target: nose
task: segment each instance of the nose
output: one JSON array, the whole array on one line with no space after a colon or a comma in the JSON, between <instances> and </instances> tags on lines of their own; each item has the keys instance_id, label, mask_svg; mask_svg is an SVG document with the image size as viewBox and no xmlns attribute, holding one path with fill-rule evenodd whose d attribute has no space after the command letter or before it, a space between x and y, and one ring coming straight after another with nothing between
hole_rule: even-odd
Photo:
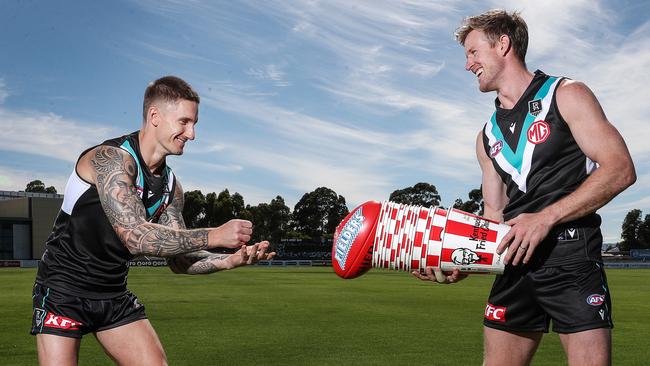
<instances>
[{"instance_id":1,"label":"nose","mask_svg":"<svg viewBox=\"0 0 650 366\"><path fill-rule=\"evenodd\" d=\"M465 70L467 71L471 71L471 68L474 62L473 61L470 57L467 57L466 59Z\"/></svg>"},{"instance_id":2,"label":"nose","mask_svg":"<svg viewBox=\"0 0 650 366\"><path fill-rule=\"evenodd\" d=\"M195 127L194 123L188 123L186 126L184 135L190 140L194 140L195 138Z\"/></svg>"}]
</instances>

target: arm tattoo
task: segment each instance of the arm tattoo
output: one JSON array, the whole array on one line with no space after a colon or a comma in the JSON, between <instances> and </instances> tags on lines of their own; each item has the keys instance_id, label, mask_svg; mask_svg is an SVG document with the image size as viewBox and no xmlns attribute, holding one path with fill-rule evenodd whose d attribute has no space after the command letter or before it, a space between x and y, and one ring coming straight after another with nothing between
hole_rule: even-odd
<instances>
[{"instance_id":1,"label":"arm tattoo","mask_svg":"<svg viewBox=\"0 0 650 366\"><path fill-rule=\"evenodd\" d=\"M177 229L186 229L182 213L184 205L184 196L182 188L177 178L176 180L176 186L173 199L171 205L165 209L158 219L159 224Z\"/></svg>"},{"instance_id":2,"label":"arm tattoo","mask_svg":"<svg viewBox=\"0 0 650 366\"><path fill-rule=\"evenodd\" d=\"M174 273L197 274L207 274L219 271L226 268L219 268L215 262L226 260L231 255L225 254L214 254L207 251L200 251L197 252L181 254L168 259L168 264L170 268Z\"/></svg>"},{"instance_id":3,"label":"arm tattoo","mask_svg":"<svg viewBox=\"0 0 650 366\"><path fill-rule=\"evenodd\" d=\"M170 227L147 222L145 208L139 197L134 183L137 173L135 162L129 155L118 148L109 146L99 146L91 161L96 174L96 186L103 209L108 219L121 240L133 255L150 255L166 257L208 248L208 229L185 230L182 221L182 197L180 200L181 210L178 216L168 217L167 222L177 222ZM178 195L183 196L179 188L175 193L175 200Z\"/></svg>"}]
</instances>

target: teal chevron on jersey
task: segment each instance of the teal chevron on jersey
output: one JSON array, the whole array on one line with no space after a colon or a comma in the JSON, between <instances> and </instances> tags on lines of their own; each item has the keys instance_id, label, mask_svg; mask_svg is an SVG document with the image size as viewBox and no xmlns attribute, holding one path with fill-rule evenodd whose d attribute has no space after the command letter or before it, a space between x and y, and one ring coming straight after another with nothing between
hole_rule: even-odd
<instances>
[{"instance_id":1,"label":"teal chevron on jersey","mask_svg":"<svg viewBox=\"0 0 650 366\"><path fill-rule=\"evenodd\" d=\"M527 138L527 131L536 119L534 115L528 114L524 122L515 152L513 151L508 144L504 144L501 152L508 163L521 175L522 169L522 163L524 159L524 154L526 147L526 145L530 143ZM549 77L547 81L544 83L535 96L534 99L544 99L548 94L552 85L553 85L558 78L556 77ZM497 141L506 141L496 121L496 110L491 117L491 131Z\"/></svg>"},{"instance_id":2,"label":"teal chevron on jersey","mask_svg":"<svg viewBox=\"0 0 650 366\"><path fill-rule=\"evenodd\" d=\"M146 194L144 184L144 175L139 158L135 150L131 145L129 141L127 139L119 146L132 156L136 163L138 169L136 181L136 188L140 197L146 202ZM166 189L161 197L155 203L146 206L147 219L150 219L160 208L163 203L167 204L169 200L170 194L169 196L170 187L166 187ZM163 185L167 185L167 183L172 181L170 178L172 174L171 168L167 165L164 170L164 177L165 177Z\"/></svg>"}]
</instances>

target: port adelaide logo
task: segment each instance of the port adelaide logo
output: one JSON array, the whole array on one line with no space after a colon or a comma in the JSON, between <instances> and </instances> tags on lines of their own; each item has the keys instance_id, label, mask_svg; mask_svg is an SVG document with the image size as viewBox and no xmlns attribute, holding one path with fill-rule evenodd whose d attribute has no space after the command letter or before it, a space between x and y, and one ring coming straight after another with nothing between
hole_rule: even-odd
<instances>
[{"instance_id":1,"label":"port adelaide logo","mask_svg":"<svg viewBox=\"0 0 650 366\"><path fill-rule=\"evenodd\" d=\"M541 113L542 109L542 100L540 99L535 99L537 100L530 101L528 102L529 112L532 115L536 117L537 116Z\"/></svg>"}]
</instances>

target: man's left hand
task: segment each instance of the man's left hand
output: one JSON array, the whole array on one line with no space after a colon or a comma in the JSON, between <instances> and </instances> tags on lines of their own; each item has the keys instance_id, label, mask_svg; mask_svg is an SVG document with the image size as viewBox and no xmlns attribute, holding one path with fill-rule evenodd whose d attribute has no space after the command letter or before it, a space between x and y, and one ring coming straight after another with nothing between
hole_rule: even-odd
<instances>
[{"instance_id":1,"label":"man's left hand","mask_svg":"<svg viewBox=\"0 0 650 366\"><path fill-rule=\"evenodd\" d=\"M504 263L509 264L512 260L512 265L518 265L520 262L524 264L528 263L537 247L549 233L554 224L552 218L547 214L543 212L537 213L524 213L504 223L512 226L511 230L506 234L497 248L497 253L502 254L508 247L508 252L504 259Z\"/></svg>"},{"instance_id":2,"label":"man's left hand","mask_svg":"<svg viewBox=\"0 0 650 366\"><path fill-rule=\"evenodd\" d=\"M267 241L263 241L250 246L242 245L241 247L237 252L232 254L228 259L231 268L233 268L246 265L253 264L261 260L271 260L275 256L276 252L268 252L270 243Z\"/></svg>"},{"instance_id":3,"label":"man's left hand","mask_svg":"<svg viewBox=\"0 0 650 366\"><path fill-rule=\"evenodd\" d=\"M435 282L433 283L448 284L455 283L466 278L468 276L465 274L461 274L458 269L454 269L451 273L447 272L443 272L439 267L425 267L425 273L423 274L416 270L412 271L413 276L421 280L430 281Z\"/></svg>"}]
</instances>

